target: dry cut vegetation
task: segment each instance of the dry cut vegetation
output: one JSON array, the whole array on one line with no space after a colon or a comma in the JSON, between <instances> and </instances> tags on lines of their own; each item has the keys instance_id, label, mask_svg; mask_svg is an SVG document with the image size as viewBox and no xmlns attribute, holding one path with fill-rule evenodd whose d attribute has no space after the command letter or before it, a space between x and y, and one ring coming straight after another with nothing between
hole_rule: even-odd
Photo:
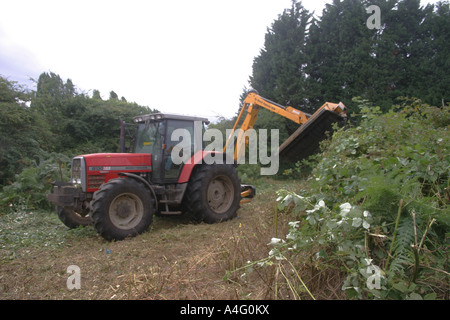
<instances>
[{"instance_id":1,"label":"dry cut vegetation","mask_svg":"<svg viewBox=\"0 0 450 320\"><path fill-rule=\"evenodd\" d=\"M90 227L68 230L58 219L55 213L42 211L34 212L19 206L14 214L1 215L0 258L0 299L193 299L257 299L292 298L287 290L283 293L283 278L278 269L269 267L256 270L248 274L231 272L247 265L248 261L256 261L268 256L270 239L277 235L286 233L288 216L279 215L275 217L276 196L274 189L285 188L296 189L296 182L279 181L267 179L257 183L259 193L252 203L244 205L239 211L238 217L231 221L212 225L191 223L183 217L156 218L149 232L134 238L118 242L106 242ZM72 265L79 265L81 273L81 289L68 290L67 285L67 268ZM336 297L331 286L317 296L325 298Z\"/></svg>"}]
</instances>

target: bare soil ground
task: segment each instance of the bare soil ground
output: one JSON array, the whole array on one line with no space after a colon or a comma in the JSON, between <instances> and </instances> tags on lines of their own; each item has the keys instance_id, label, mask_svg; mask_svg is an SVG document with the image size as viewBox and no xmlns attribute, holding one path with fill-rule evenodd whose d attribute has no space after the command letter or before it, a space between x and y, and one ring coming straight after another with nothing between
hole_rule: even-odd
<instances>
[{"instance_id":1,"label":"bare soil ground","mask_svg":"<svg viewBox=\"0 0 450 320\"><path fill-rule=\"evenodd\" d=\"M171 299L203 299L220 300L292 298L287 295L283 297L274 293L276 276L270 267L243 276L242 273L228 273L246 265L248 261L255 261L268 256L270 238L276 236L281 237L286 233L287 223L291 217L280 215L275 219L275 191L284 187L288 183L267 179L258 183L258 194L251 203L243 205L235 219L214 225L191 223L183 217L156 217L149 231L137 237L117 242L107 242L95 233L92 227L69 230L58 220L55 213L39 211L35 212L26 210L14 217L10 215L0 215L0 260L0 299ZM80 268L81 289L67 289L67 268L73 264ZM295 182L289 182L290 189L296 186Z\"/></svg>"}]
</instances>

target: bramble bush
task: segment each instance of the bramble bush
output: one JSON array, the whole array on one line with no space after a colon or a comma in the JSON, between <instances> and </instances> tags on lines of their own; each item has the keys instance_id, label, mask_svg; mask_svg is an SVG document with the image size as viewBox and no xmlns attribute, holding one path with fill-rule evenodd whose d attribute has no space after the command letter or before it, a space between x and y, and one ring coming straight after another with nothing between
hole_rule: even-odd
<instances>
[{"instance_id":1,"label":"bramble bush","mask_svg":"<svg viewBox=\"0 0 450 320\"><path fill-rule=\"evenodd\" d=\"M356 99L360 106L360 121L359 125L342 128L335 132L332 139L323 144L323 152L308 159L309 165L316 164L303 190L278 190L277 209L293 215L296 220L289 223L289 232L283 239L273 238L267 259L259 261L258 265L289 264L295 267L296 280L300 279L301 270L336 270L341 276L341 288L350 299L448 299L449 286L448 255L450 216L449 206L450 198L449 174L450 154L448 148L450 144L449 126L450 122L449 106L438 108L429 106L418 100L403 100L403 104L393 107L388 113L384 114L364 100ZM301 297L301 293L310 292L302 280L300 287L291 286L295 279L285 278L294 296ZM293 170L300 171L303 166L297 165Z\"/></svg>"},{"instance_id":2,"label":"bramble bush","mask_svg":"<svg viewBox=\"0 0 450 320\"><path fill-rule=\"evenodd\" d=\"M0 193L0 208L4 207L3 212L15 212L16 208L25 206L29 209L49 209L53 207L47 199L47 195L51 190L53 181L68 181L70 177L70 170L71 158L66 155L58 153L49 153L42 150L34 159L26 161L30 164L16 175L13 183L3 188Z\"/></svg>"}]
</instances>

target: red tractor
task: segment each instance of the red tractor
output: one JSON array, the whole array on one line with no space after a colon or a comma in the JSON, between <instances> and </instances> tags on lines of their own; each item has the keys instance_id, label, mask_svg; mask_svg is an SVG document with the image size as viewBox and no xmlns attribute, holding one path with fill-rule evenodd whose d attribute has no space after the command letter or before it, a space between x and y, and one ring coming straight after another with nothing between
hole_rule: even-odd
<instances>
[{"instance_id":1,"label":"red tractor","mask_svg":"<svg viewBox=\"0 0 450 320\"><path fill-rule=\"evenodd\" d=\"M71 228L92 223L99 234L108 240L119 240L142 233L148 229L153 220L153 215L173 215L188 213L193 220L214 223L231 219L235 216L240 204L242 190L245 197L252 198L255 190L250 186L241 186L235 164L204 164L203 159L208 153L201 148L195 147L194 142L199 142L198 135L203 133L202 127L209 122L203 118L165 114L152 114L144 116L135 117L136 130L132 153L109 153L89 154L75 157L72 161L72 175L70 183L55 182L53 192L47 196L56 205L58 216L65 225ZM171 158L171 150L180 142L171 140L172 132L177 129L183 129L192 134L194 138L191 145L192 157L185 163L176 164ZM200 124L200 130L194 128Z\"/></svg>"},{"instance_id":2,"label":"red tractor","mask_svg":"<svg viewBox=\"0 0 450 320\"><path fill-rule=\"evenodd\" d=\"M188 213L194 221L213 223L229 220L236 216L241 203L249 202L256 194L253 186L241 185L236 169L248 143L247 130L252 129L260 108L264 108L289 119L300 125L299 129L280 146L279 154L292 162L306 157L315 152L321 139L325 137L325 132L331 129L331 124L346 118L345 108L343 104L326 103L311 116L291 107L285 107L262 97L255 91L251 91L246 98L232 132L241 124L238 136L231 134L222 152L205 150L203 139L204 125L210 123L204 118L165 114L153 114L135 117L136 129L133 140L131 153L125 153L123 133L121 136L121 153L109 153L89 154L75 157L72 161L71 183L54 182L53 193L48 195L49 200L56 205L58 216L66 226L72 228L92 223L99 234L108 240L119 240L145 232L153 221L153 215L174 215ZM182 148L184 161L174 161L173 149L180 145L180 139L172 140L173 132L179 129L183 130L191 139L181 139L189 141L189 145ZM212 156L219 161L207 161Z\"/></svg>"}]
</instances>

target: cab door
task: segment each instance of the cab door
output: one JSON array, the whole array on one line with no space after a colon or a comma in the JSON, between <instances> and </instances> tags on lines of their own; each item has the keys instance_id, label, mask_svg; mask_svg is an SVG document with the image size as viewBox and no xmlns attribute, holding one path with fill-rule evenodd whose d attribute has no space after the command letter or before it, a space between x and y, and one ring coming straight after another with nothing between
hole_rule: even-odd
<instances>
[{"instance_id":1,"label":"cab door","mask_svg":"<svg viewBox=\"0 0 450 320\"><path fill-rule=\"evenodd\" d=\"M194 149L194 125L193 121L167 119L165 139L163 150L163 155L161 167L161 177L165 183L174 183L178 181L179 175L184 164L185 163L179 163L179 158L189 159L192 157ZM184 129L182 130L173 133L176 129ZM188 151L188 154L183 154L183 151ZM173 155L178 159L172 159Z\"/></svg>"}]
</instances>

